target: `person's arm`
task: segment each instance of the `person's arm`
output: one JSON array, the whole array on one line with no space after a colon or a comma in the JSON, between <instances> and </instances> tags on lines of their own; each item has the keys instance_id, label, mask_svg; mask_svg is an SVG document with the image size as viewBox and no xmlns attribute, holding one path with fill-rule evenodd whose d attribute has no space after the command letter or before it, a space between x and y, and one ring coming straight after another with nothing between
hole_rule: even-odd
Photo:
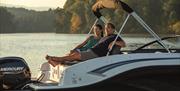
<instances>
[{"instance_id":1,"label":"person's arm","mask_svg":"<svg viewBox=\"0 0 180 91\"><path fill-rule=\"evenodd\" d=\"M122 40L120 41L116 41L115 45L119 46L120 47L126 47L126 45L124 41ZM108 47L110 49L111 48L114 41L110 43Z\"/></svg>"},{"instance_id":2,"label":"person's arm","mask_svg":"<svg viewBox=\"0 0 180 91\"><path fill-rule=\"evenodd\" d=\"M73 50L78 49L82 47L87 43L91 36L89 36L85 41L75 47Z\"/></svg>"},{"instance_id":3,"label":"person's arm","mask_svg":"<svg viewBox=\"0 0 180 91\"><path fill-rule=\"evenodd\" d=\"M122 47L126 47L126 43L123 41L116 41L115 45Z\"/></svg>"}]
</instances>

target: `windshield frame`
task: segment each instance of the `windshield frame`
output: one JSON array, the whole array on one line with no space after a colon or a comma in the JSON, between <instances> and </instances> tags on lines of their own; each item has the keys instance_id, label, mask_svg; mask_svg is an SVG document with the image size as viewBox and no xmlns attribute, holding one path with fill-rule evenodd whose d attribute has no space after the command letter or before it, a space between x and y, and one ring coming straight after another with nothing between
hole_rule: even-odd
<instances>
[{"instance_id":1,"label":"windshield frame","mask_svg":"<svg viewBox=\"0 0 180 91\"><path fill-rule=\"evenodd\" d=\"M148 43L144 44L144 45L139 47L132 52L135 52L141 50L145 49L144 48L149 46L155 43L158 43L163 49L163 47L159 42L158 40L153 40L155 41L152 41ZM177 36L172 36L170 37L164 37L160 39L163 41L170 39L175 39L179 37ZM169 49L170 49L170 48L169 47ZM178 49L178 48L177 47L177 49Z\"/></svg>"}]
</instances>

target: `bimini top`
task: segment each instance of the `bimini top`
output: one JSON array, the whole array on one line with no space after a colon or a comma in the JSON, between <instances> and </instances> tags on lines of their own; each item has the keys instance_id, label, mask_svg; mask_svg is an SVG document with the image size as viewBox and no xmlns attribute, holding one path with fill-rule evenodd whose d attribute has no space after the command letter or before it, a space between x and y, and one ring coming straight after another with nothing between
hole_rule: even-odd
<instances>
[{"instance_id":1,"label":"bimini top","mask_svg":"<svg viewBox=\"0 0 180 91\"><path fill-rule=\"evenodd\" d=\"M102 9L105 8L115 9L120 8L127 12L128 13L132 13L134 10L131 8L125 3L120 0L100 0L94 4L92 8L93 11L95 15L99 18L103 15L100 13L101 8Z\"/></svg>"}]
</instances>

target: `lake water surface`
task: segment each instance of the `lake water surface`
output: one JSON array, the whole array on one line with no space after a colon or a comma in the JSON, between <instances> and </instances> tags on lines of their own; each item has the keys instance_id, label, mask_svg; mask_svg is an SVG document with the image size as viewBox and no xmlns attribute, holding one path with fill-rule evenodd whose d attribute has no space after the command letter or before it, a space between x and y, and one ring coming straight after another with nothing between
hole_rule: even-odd
<instances>
[{"instance_id":1,"label":"lake water surface","mask_svg":"<svg viewBox=\"0 0 180 91\"><path fill-rule=\"evenodd\" d=\"M41 34L0 34L0 57L15 56L21 57L25 59L29 66L31 70L33 78L34 77L36 77L39 71L40 65L44 62L46 62L45 57L48 54L54 56L62 56L70 52L68 51L72 49L76 46L76 45L80 43L84 40L85 40L88 35L80 34L55 34L51 33L43 34L39 33ZM130 43L137 43L139 44L146 43L152 40L151 38L133 37L123 37L127 44Z\"/></svg>"}]
</instances>

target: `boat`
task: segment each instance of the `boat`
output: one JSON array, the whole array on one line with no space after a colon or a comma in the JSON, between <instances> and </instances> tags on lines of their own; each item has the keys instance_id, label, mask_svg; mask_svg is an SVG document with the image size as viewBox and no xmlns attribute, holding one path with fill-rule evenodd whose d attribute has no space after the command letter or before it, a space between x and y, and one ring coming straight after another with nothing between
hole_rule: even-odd
<instances>
[{"instance_id":1,"label":"boat","mask_svg":"<svg viewBox=\"0 0 180 91\"><path fill-rule=\"evenodd\" d=\"M16 75L21 72L25 73L20 75L27 78L25 82L21 85L16 86L15 89L28 90L43 91L47 90L68 91L108 91L114 89L128 91L179 91L180 89L180 49L179 45L173 44L172 42L177 43L180 36L175 36L160 38L143 20L134 10L125 3L120 0L98 0L94 5L92 10L97 18L94 24L95 25L99 19L100 20L107 24L107 19L101 14L100 10L107 8L114 9L119 7L126 12L127 16L119 31L117 33L117 37L120 36L123 29L128 21L129 17L132 17L136 19L138 23L142 25L146 31L150 33L154 37L154 41L150 42L139 47L134 50L123 50L120 52L111 53L107 52L107 56L101 57L96 58L80 62L76 61L70 62L66 62L55 67L54 67L46 62L41 65L41 70L38 76L38 80L30 80L30 75L28 66L21 68L26 65L24 59L16 57L5 58L1 58L0 65L0 74L0 78L2 78L8 74L13 71L17 71ZM19 65L14 65L15 67L9 66L4 64L11 64L15 59L17 63L18 62L22 62L25 64ZM110 51L114 51L114 48L111 48ZM6 60L14 60L10 62ZM1 80L0 84L4 84ZM158 48L153 48L157 46L158 44ZM2 85L0 88L3 88Z\"/></svg>"}]
</instances>

